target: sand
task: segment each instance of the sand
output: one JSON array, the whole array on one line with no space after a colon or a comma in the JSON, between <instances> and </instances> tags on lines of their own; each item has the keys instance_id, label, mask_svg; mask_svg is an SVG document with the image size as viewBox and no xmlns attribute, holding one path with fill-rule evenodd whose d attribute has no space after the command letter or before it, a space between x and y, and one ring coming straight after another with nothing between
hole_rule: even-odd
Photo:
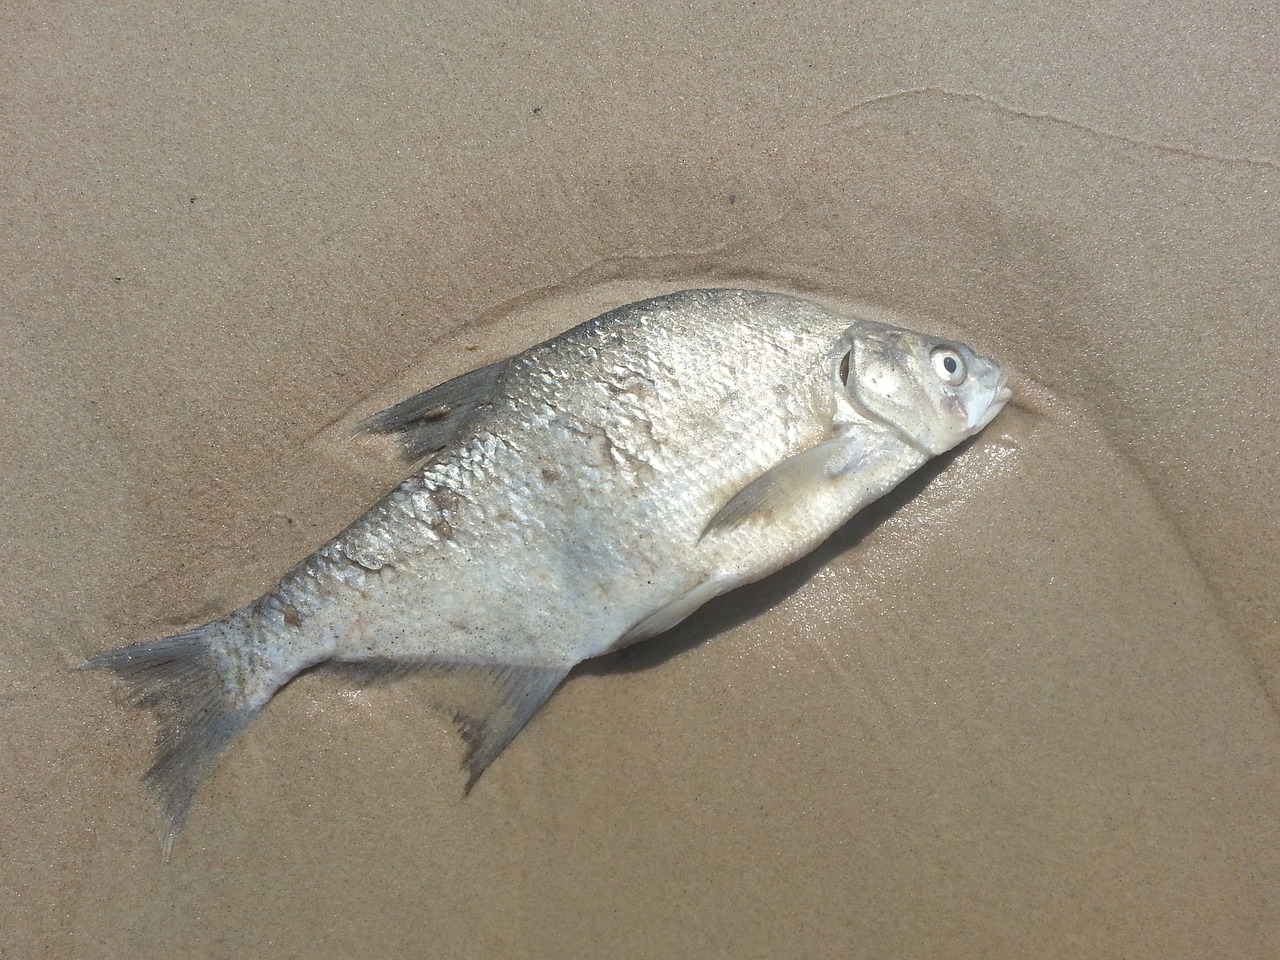
<instances>
[{"instance_id":1,"label":"sand","mask_svg":"<svg viewBox=\"0 0 1280 960\"><path fill-rule=\"evenodd\" d=\"M19 957L1242 957L1280 955L1280 435L1274 386L1280 295L1280 67L1270 13L1233 4L692 5L305 3L9 4L2 13L4 274L0 350L4 571L0 618L0 955ZM803 562L749 592L723 598L667 638L576 672L467 798L459 741L419 679L360 691L316 673L285 689L223 761L168 863L139 776L150 761L151 726L108 677L69 669L92 652L202 622L254 597L398 478L386 448L347 437L357 416L639 296L716 283L782 289L961 336L1012 366L1020 400L973 444L914 479Z\"/></svg>"}]
</instances>

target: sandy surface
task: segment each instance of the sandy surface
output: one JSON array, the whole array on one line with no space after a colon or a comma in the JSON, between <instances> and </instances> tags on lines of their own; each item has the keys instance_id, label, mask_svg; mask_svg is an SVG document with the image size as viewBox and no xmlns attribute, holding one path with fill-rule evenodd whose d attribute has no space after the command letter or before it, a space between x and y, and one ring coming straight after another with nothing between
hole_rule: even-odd
<instances>
[{"instance_id":1,"label":"sandy surface","mask_svg":"<svg viewBox=\"0 0 1280 960\"><path fill-rule=\"evenodd\" d=\"M323 4L7 4L2 14L3 313L0 319L4 576L0 604L0 955L19 957L1242 957L1280 956L1280 466L1274 359L1280 324L1280 67L1272 13L1229 4L728 5L467 4ZM927 329L959 334L1013 366L1022 397L973 445L908 485L805 562L626 657L578 671L465 800L458 740L417 680L358 692L319 674L288 687L225 758L171 861L164 863L139 775L149 763L151 727L107 677L68 669L91 652L199 623L258 595L283 570L362 511L398 474L383 448L345 439L351 418L638 296L715 282L762 286L894 312Z\"/></svg>"}]
</instances>

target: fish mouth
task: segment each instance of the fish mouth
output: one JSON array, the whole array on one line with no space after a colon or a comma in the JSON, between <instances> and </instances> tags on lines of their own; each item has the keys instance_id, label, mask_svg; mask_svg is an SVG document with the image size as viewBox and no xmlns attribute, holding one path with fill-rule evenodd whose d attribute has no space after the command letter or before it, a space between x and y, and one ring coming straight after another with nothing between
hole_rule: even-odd
<instances>
[{"instance_id":1,"label":"fish mouth","mask_svg":"<svg viewBox=\"0 0 1280 960\"><path fill-rule=\"evenodd\" d=\"M1008 373L993 362L992 364L998 371L998 376L992 398L991 403L993 405L1003 406L1012 396L1012 390L1008 385L1009 377Z\"/></svg>"},{"instance_id":2,"label":"fish mouth","mask_svg":"<svg viewBox=\"0 0 1280 960\"><path fill-rule=\"evenodd\" d=\"M998 381L991 399L978 424L973 431L973 434L984 428L997 416L1011 398L1013 394L1011 389L1008 385L1008 375L1002 372Z\"/></svg>"}]
</instances>

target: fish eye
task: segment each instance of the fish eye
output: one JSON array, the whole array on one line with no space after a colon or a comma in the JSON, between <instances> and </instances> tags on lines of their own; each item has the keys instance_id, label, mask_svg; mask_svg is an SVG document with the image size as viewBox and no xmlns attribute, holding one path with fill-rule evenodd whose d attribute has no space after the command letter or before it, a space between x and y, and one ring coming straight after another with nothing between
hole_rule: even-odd
<instances>
[{"instance_id":1,"label":"fish eye","mask_svg":"<svg viewBox=\"0 0 1280 960\"><path fill-rule=\"evenodd\" d=\"M964 359L959 352L949 347L942 346L934 348L931 357L936 374L944 382L952 386L958 386L964 382L967 376L967 366Z\"/></svg>"}]
</instances>

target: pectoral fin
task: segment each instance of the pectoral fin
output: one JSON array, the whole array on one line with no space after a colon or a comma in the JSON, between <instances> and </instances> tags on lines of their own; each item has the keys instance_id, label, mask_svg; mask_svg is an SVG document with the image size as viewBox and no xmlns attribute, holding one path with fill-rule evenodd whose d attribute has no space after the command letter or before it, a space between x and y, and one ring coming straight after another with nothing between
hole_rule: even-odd
<instances>
[{"instance_id":1,"label":"pectoral fin","mask_svg":"<svg viewBox=\"0 0 1280 960\"><path fill-rule=\"evenodd\" d=\"M363 421L357 428L358 432L399 434L405 461L414 461L446 446L466 423L475 409L493 396L498 381L509 361L505 360L468 372L405 400Z\"/></svg>"},{"instance_id":2,"label":"pectoral fin","mask_svg":"<svg viewBox=\"0 0 1280 960\"><path fill-rule=\"evenodd\" d=\"M854 438L842 435L800 452L774 466L742 488L708 522L699 539L712 533L727 530L753 520L766 520L776 516L784 516L821 485L858 468L862 462L862 449Z\"/></svg>"}]
</instances>

